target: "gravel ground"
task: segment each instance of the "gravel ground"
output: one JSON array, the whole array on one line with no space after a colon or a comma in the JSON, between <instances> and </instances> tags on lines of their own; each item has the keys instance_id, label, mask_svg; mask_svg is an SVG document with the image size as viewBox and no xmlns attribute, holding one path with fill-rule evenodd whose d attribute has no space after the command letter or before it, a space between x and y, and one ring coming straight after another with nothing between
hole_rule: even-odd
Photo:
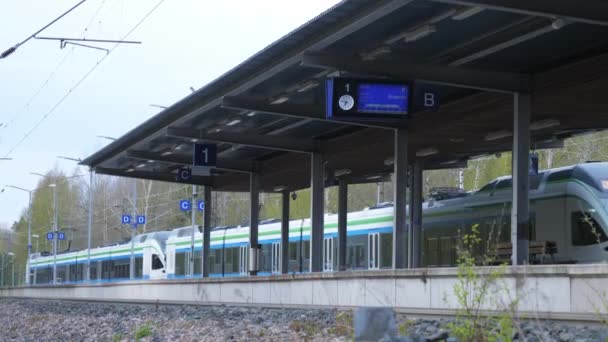
<instances>
[{"instance_id":1,"label":"gravel ground","mask_svg":"<svg viewBox=\"0 0 608 342\"><path fill-rule=\"evenodd\" d=\"M34 300L0 299L0 341L199 341L350 341L354 335L352 310L342 311L327 309L288 309L227 306L186 306L113 304ZM549 321L520 323L524 336L515 336L515 340L530 342L544 341L551 342L583 342L608 341L608 326L567 325ZM395 327L402 336L393 340L407 342L424 341L428 337L447 332L446 327L451 320L410 319L404 315L396 315ZM457 341L452 336L448 341Z\"/></svg>"},{"instance_id":2,"label":"gravel ground","mask_svg":"<svg viewBox=\"0 0 608 342\"><path fill-rule=\"evenodd\" d=\"M313 341L345 341L348 330L336 329L336 315L340 324L341 314L335 310L319 310L252 308L225 306L196 306L136 305L27 300L0 299L0 341L195 341L242 341L246 340L287 341L308 340Z\"/></svg>"}]
</instances>

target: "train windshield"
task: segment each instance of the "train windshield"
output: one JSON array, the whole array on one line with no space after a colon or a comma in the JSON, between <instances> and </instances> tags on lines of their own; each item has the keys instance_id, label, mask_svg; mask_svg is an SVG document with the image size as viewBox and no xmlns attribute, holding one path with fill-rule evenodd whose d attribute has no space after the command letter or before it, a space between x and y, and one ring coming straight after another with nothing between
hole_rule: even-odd
<instances>
[{"instance_id":1,"label":"train windshield","mask_svg":"<svg viewBox=\"0 0 608 342\"><path fill-rule=\"evenodd\" d=\"M575 168L572 174L572 177L580 181L581 181L599 191L603 196L601 197L608 197L608 163L601 162L603 163L589 163L578 166L580 167Z\"/></svg>"}]
</instances>

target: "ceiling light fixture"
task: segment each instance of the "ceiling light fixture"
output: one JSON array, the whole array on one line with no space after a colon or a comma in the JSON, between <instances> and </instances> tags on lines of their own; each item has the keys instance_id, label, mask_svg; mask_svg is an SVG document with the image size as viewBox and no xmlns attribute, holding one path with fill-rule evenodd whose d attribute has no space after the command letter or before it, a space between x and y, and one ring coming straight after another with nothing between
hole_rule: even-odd
<instances>
[{"instance_id":1,"label":"ceiling light fixture","mask_svg":"<svg viewBox=\"0 0 608 342\"><path fill-rule=\"evenodd\" d=\"M282 95L278 97L272 100L271 100L270 104L276 105L277 104L281 104L286 102L290 99L289 98L287 95Z\"/></svg>"},{"instance_id":2,"label":"ceiling light fixture","mask_svg":"<svg viewBox=\"0 0 608 342\"><path fill-rule=\"evenodd\" d=\"M130 169L126 169L125 172L129 173L134 171L134 168L128 168Z\"/></svg>"},{"instance_id":3,"label":"ceiling light fixture","mask_svg":"<svg viewBox=\"0 0 608 342\"><path fill-rule=\"evenodd\" d=\"M456 14L452 16L452 19L458 21L464 20L477 14L483 11L485 9L481 7L466 7L468 8L464 8L456 13Z\"/></svg>"},{"instance_id":4,"label":"ceiling light fixture","mask_svg":"<svg viewBox=\"0 0 608 342\"><path fill-rule=\"evenodd\" d=\"M245 115L248 117L252 117L256 115L256 112L252 111L250 112L249 112Z\"/></svg>"},{"instance_id":5,"label":"ceiling light fixture","mask_svg":"<svg viewBox=\"0 0 608 342\"><path fill-rule=\"evenodd\" d=\"M546 120L541 120L533 122L530 125L530 130L539 130L548 128L558 126L560 125L560 121L555 119L544 119Z\"/></svg>"},{"instance_id":6,"label":"ceiling light fixture","mask_svg":"<svg viewBox=\"0 0 608 342\"><path fill-rule=\"evenodd\" d=\"M286 187L282 185L277 185L279 186L275 186L273 190L276 192L282 192L286 190L287 189Z\"/></svg>"},{"instance_id":7,"label":"ceiling light fixture","mask_svg":"<svg viewBox=\"0 0 608 342\"><path fill-rule=\"evenodd\" d=\"M484 139L486 141L493 141L505 138L510 137L512 136L512 132L505 130L501 130L499 131L491 132L486 135Z\"/></svg>"},{"instance_id":8,"label":"ceiling light fixture","mask_svg":"<svg viewBox=\"0 0 608 342\"><path fill-rule=\"evenodd\" d=\"M413 30L409 31L404 34L404 41L407 43L416 41L425 37L433 33L437 30L435 26L433 25L425 25L420 27Z\"/></svg>"},{"instance_id":9,"label":"ceiling light fixture","mask_svg":"<svg viewBox=\"0 0 608 342\"><path fill-rule=\"evenodd\" d=\"M298 93L301 93L311 89L317 87L319 83L315 80L309 80L301 85L297 90Z\"/></svg>"},{"instance_id":10,"label":"ceiling light fixture","mask_svg":"<svg viewBox=\"0 0 608 342\"><path fill-rule=\"evenodd\" d=\"M360 55L362 60L365 61L369 61L374 60L383 55L389 54L392 50L389 46L384 45L368 52L361 53Z\"/></svg>"},{"instance_id":11,"label":"ceiling light fixture","mask_svg":"<svg viewBox=\"0 0 608 342\"><path fill-rule=\"evenodd\" d=\"M352 171L349 169L339 169L334 171L334 176L337 177L345 176L346 175L351 174Z\"/></svg>"},{"instance_id":12,"label":"ceiling light fixture","mask_svg":"<svg viewBox=\"0 0 608 342\"><path fill-rule=\"evenodd\" d=\"M166 150L161 153L161 156L165 156L170 155L174 152L169 149ZM176 149L177 151L177 148Z\"/></svg>"},{"instance_id":13,"label":"ceiling light fixture","mask_svg":"<svg viewBox=\"0 0 608 342\"><path fill-rule=\"evenodd\" d=\"M393 165L394 165L394 157L390 157L384 160L384 165L388 166Z\"/></svg>"},{"instance_id":14,"label":"ceiling light fixture","mask_svg":"<svg viewBox=\"0 0 608 342\"><path fill-rule=\"evenodd\" d=\"M236 119L232 120L225 125L227 126L233 126L241 122L241 120L239 119Z\"/></svg>"},{"instance_id":15,"label":"ceiling light fixture","mask_svg":"<svg viewBox=\"0 0 608 342\"><path fill-rule=\"evenodd\" d=\"M430 147L431 148L426 148L416 151L416 156L419 157L423 157L433 155L438 153L438 151L436 148Z\"/></svg>"},{"instance_id":16,"label":"ceiling light fixture","mask_svg":"<svg viewBox=\"0 0 608 342\"><path fill-rule=\"evenodd\" d=\"M146 163L139 163L141 164L137 164L136 167L137 168L142 168L146 166Z\"/></svg>"}]
</instances>

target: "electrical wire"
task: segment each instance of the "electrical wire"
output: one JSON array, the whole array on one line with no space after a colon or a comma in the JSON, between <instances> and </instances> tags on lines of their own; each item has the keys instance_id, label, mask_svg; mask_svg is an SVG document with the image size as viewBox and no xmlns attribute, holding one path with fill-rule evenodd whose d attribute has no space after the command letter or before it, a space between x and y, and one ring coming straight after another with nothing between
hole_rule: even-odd
<instances>
[{"instance_id":1,"label":"electrical wire","mask_svg":"<svg viewBox=\"0 0 608 342\"><path fill-rule=\"evenodd\" d=\"M57 73L61 67L74 52L74 46L64 56L51 73L38 89L29 99L23 107L9 120L1 128L7 128L12 125L17 118L26 110L53 78ZM85 35L92 23L99 13L104 4L105 4L106 0L103 0L85 27L82 33L83 37Z\"/></svg>"},{"instance_id":2,"label":"electrical wire","mask_svg":"<svg viewBox=\"0 0 608 342\"><path fill-rule=\"evenodd\" d=\"M120 44L120 41L123 41L145 21L160 5L167 0L160 0L146 15L113 46L92 68L69 89L67 93L63 95L59 101L53 105L33 127L29 129L19 141L6 153L4 158L6 158L12 154L20 145L28 139L31 135L49 116L53 114L58 107L71 95L73 91L77 89L97 68Z\"/></svg>"}]
</instances>

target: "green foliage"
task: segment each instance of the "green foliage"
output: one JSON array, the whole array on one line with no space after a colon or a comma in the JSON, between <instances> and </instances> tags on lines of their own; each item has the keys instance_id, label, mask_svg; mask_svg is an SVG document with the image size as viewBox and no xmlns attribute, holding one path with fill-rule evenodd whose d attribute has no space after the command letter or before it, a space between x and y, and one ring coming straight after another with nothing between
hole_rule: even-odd
<instances>
[{"instance_id":1,"label":"green foliage","mask_svg":"<svg viewBox=\"0 0 608 342\"><path fill-rule=\"evenodd\" d=\"M454 295L458 304L458 309L455 321L447 325L452 333L462 341L506 341L510 340L514 330L514 322L509 314L516 303L512 303L499 314L495 316L488 316L483 313L483 309L489 307L498 308L500 304L498 300L505 294L506 288L501 286L500 279L504 274L506 269L505 265L479 272L475 267L477 258L474 256L474 252L482 241L479 236L478 225L472 225L470 233L463 236L462 245L458 250L458 279L453 288Z\"/></svg>"},{"instance_id":2,"label":"green foliage","mask_svg":"<svg viewBox=\"0 0 608 342\"><path fill-rule=\"evenodd\" d=\"M112 341L114 342L118 342L122 341L123 337L123 335L119 333L120 334L116 334L112 337Z\"/></svg>"},{"instance_id":3,"label":"green foliage","mask_svg":"<svg viewBox=\"0 0 608 342\"><path fill-rule=\"evenodd\" d=\"M354 338L353 315L352 309L345 311L341 311L336 314L335 321L335 326L328 328L328 333L334 335L339 336L343 336L351 338Z\"/></svg>"},{"instance_id":4,"label":"green foliage","mask_svg":"<svg viewBox=\"0 0 608 342\"><path fill-rule=\"evenodd\" d=\"M150 325L148 324L144 324L136 329L135 334L135 340L138 341L139 341L139 339L150 336L152 333L152 329Z\"/></svg>"},{"instance_id":5,"label":"green foliage","mask_svg":"<svg viewBox=\"0 0 608 342\"><path fill-rule=\"evenodd\" d=\"M407 319L398 325L399 335L401 336L405 336L409 335L409 330L413 324L415 322Z\"/></svg>"}]
</instances>

